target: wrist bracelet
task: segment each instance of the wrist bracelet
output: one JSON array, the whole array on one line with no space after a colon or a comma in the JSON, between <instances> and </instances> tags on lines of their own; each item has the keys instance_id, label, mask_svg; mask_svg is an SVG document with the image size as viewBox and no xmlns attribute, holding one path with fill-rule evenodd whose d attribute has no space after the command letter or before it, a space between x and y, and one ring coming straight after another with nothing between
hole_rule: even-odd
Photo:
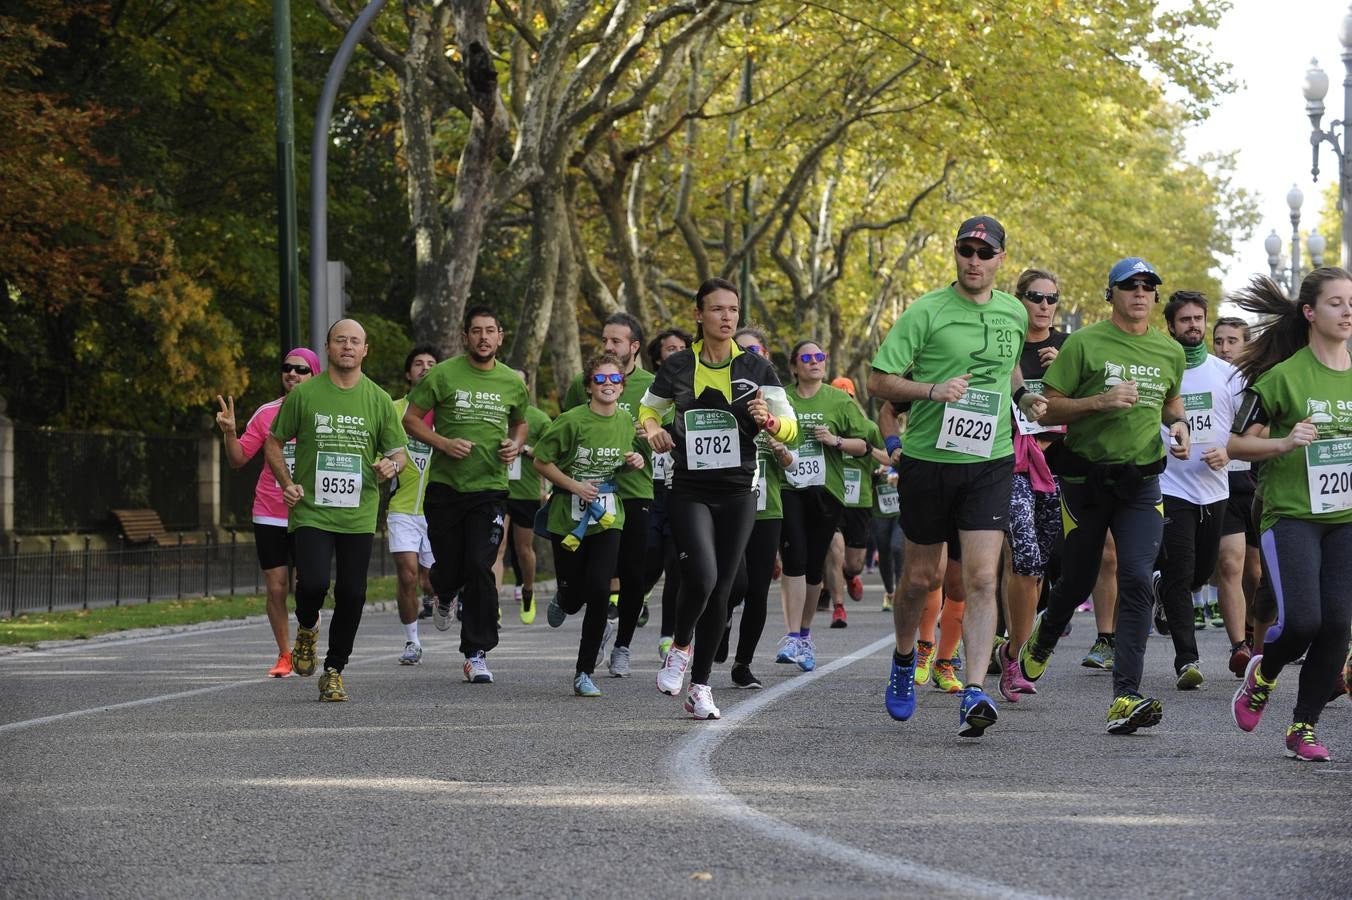
<instances>
[{"instance_id":1,"label":"wrist bracelet","mask_svg":"<svg viewBox=\"0 0 1352 900\"><path fill-rule=\"evenodd\" d=\"M901 449L902 445L900 437L896 435L888 435L884 440L885 448L889 456Z\"/></svg>"},{"instance_id":2,"label":"wrist bracelet","mask_svg":"<svg viewBox=\"0 0 1352 900\"><path fill-rule=\"evenodd\" d=\"M934 389L939 385L935 384L932 384L927 396L927 400L933 401L933 393Z\"/></svg>"},{"instance_id":3,"label":"wrist bracelet","mask_svg":"<svg viewBox=\"0 0 1352 900\"><path fill-rule=\"evenodd\" d=\"M1027 387L1021 384L1018 389L1013 392L1013 402L1017 405L1023 396L1028 393Z\"/></svg>"}]
</instances>

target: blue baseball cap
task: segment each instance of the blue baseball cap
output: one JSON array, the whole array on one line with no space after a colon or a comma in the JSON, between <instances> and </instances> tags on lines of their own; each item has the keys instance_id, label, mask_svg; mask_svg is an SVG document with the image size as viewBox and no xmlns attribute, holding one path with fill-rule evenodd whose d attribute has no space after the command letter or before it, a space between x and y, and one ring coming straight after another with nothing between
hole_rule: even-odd
<instances>
[{"instance_id":1,"label":"blue baseball cap","mask_svg":"<svg viewBox=\"0 0 1352 900\"><path fill-rule=\"evenodd\" d=\"M1162 284L1162 280L1154 268L1146 261L1139 257L1127 257L1118 261L1111 269L1108 278L1108 284L1110 288L1115 285L1128 280L1136 276L1144 276L1152 281L1156 285Z\"/></svg>"}]
</instances>

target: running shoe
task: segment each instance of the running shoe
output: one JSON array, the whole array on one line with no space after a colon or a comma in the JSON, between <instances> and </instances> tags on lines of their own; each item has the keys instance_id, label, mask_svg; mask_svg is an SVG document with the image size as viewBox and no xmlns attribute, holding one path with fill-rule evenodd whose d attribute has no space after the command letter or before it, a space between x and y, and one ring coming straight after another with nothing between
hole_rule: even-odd
<instances>
[{"instance_id":1,"label":"running shoe","mask_svg":"<svg viewBox=\"0 0 1352 900\"><path fill-rule=\"evenodd\" d=\"M805 672L809 672L815 670L815 646L810 635L799 639L799 653L796 662L800 669Z\"/></svg>"},{"instance_id":2,"label":"running shoe","mask_svg":"<svg viewBox=\"0 0 1352 900\"><path fill-rule=\"evenodd\" d=\"M958 644L954 651L951 661L953 664L955 671L962 671L964 667L964 661L963 657L964 647L962 640L959 640Z\"/></svg>"},{"instance_id":3,"label":"running shoe","mask_svg":"<svg viewBox=\"0 0 1352 900\"><path fill-rule=\"evenodd\" d=\"M608 670L611 676L618 678L627 677L631 674L630 663L630 651L628 647L616 646L612 649L608 665Z\"/></svg>"},{"instance_id":4,"label":"running shoe","mask_svg":"<svg viewBox=\"0 0 1352 900\"><path fill-rule=\"evenodd\" d=\"M885 592L882 599L881 610L883 612L893 611L893 594L890 592Z\"/></svg>"},{"instance_id":5,"label":"running shoe","mask_svg":"<svg viewBox=\"0 0 1352 900\"><path fill-rule=\"evenodd\" d=\"M304 677L312 676L316 668L316 644L319 630L317 622L315 628L298 627L295 641L291 655L294 673Z\"/></svg>"},{"instance_id":6,"label":"running shoe","mask_svg":"<svg viewBox=\"0 0 1352 900\"><path fill-rule=\"evenodd\" d=\"M783 664L792 664L797 662L800 652L799 639L793 636L786 634L779 643L776 655L775 662Z\"/></svg>"},{"instance_id":7,"label":"running shoe","mask_svg":"<svg viewBox=\"0 0 1352 900\"><path fill-rule=\"evenodd\" d=\"M860 575L853 575L847 582L847 592L852 601L858 602L863 600L864 588Z\"/></svg>"},{"instance_id":8,"label":"running shoe","mask_svg":"<svg viewBox=\"0 0 1352 900\"><path fill-rule=\"evenodd\" d=\"M421 608L417 619L423 619L430 618L433 614L434 597L428 593L421 596Z\"/></svg>"},{"instance_id":9,"label":"running shoe","mask_svg":"<svg viewBox=\"0 0 1352 900\"><path fill-rule=\"evenodd\" d=\"M1242 641L1232 647L1228 665L1229 670L1238 678L1243 678L1249 661L1252 657L1252 648L1246 643Z\"/></svg>"},{"instance_id":10,"label":"running shoe","mask_svg":"<svg viewBox=\"0 0 1352 900\"><path fill-rule=\"evenodd\" d=\"M674 641L671 636L664 635L659 638L658 651L659 662L664 662L669 651Z\"/></svg>"},{"instance_id":11,"label":"running shoe","mask_svg":"<svg viewBox=\"0 0 1352 900\"><path fill-rule=\"evenodd\" d=\"M1329 751L1319 743L1313 725L1308 723L1298 722L1288 727L1285 738L1286 746L1285 755L1289 758L1305 761L1313 761L1326 762L1331 760Z\"/></svg>"},{"instance_id":12,"label":"running shoe","mask_svg":"<svg viewBox=\"0 0 1352 900\"><path fill-rule=\"evenodd\" d=\"M1212 627L1217 629L1225 627L1225 622L1218 604L1208 604L1207 608L1209 620Z\"/></svg>"},{"instance_id":13,"label":"running shoe","mask_svg":"<svg viewBox=\"0 0 1352 900\"><path fill-rule=\"evenodd\" d=\"M493 676L487 665L485 653L481 651L473 654L464 661L463 670L466 681L475 684L493 684Z\"/></svg>"},{"instance_id":14,"label":"running shoe","mask_svg":"<svg viewBox=\"0 0 1352 900\"><path fill-rule=\"evenodd\" d=\"M1024 678L1017 659L1010 654L1012 648L1006 643L996 650L1001 668L999 686L1000 693L1008 702L1018 702L1019 694L1036 694L1036 686Z\"/></svg>"},{"instance_id":15,"label":"running shoe","mask_svg":"<svg viewBox=\"0 0 1352 900\"><path fill-rule=\"evenodd\" d=\"M914 680L916 685L924 685L930 682L932 674L932 668L936 651L934 643L928 641L918 640L915 649L916 659Z\"/></svg>"},{"instance_id":16,"label":"running shoe","mask_svg":"<svg viewBox=\"0 0 1352 900\"><path fill-rule=\"evenodd\" d=\"M827 611L831 609L832 603L832 598L829 590L823 588L820 593L817 605L817 611Z\"/></svg>"},{"instance_id":17,"label":"running shoe","mask_svg":"<svg viewBox=\"0 0 1352 900\"><path fill-rule=\"evenodd\" d=\"M1152 594L1154 599L1153 608L1153 620L1156 633L1167 637L1171 632L1165 612L1161 593L1162 577L1161 572L1155 571L1152 575Z\"/></svg>"},{"instance_id":18,"label":"running shoe","mask_svg":"<svg viewBox=\"0 0 1352 900\"><path fill-rule=\"evenodd\" d=\"M934 690L952 694L963 690L963 683L957 676L955 667L952 660L938 659L934 662L932 675Z\"/></svg>"},{"instance_id":19,"label":"running shoe","mask_svg":"<svg viewBox=\"0 0 1352 900\"><path fill-rule=\"evenodd\" d=\"M647 600L645 599L636 623L636 626L640 628L645 627L651 617Z\"/></svg>"},{"instance_id":20,"label":"running shoe","mask_svg":"<svg viewBox=\"0 0 1352 900\"><path fill-rule=\"evenodd\" d=\"M293 674L292 655L290 651L281 651L275 664L268 672L268 676L274 678L282 678L291 676Z\"/></svg>"},{"instance_id":21,"label":"running shoe","mask_svg":"<svg viewBox=\"0 0 1352 900\"><path fill-rule=\"evenodd\" d=\"M1270 682L1263 678L1260 671L1262 654L1252 655L1245 672L1243 682L1234 695L1232 702L1232 715L1238 727L1247 732L1252 732L1259 723L1269 699L1272 690L1276 684L1276 679Z\"/></svg>"},{"instance_id":22,"label":"running shoe","mask_svg":"<svg viewBox=\"0 0 1352 900\"><path fill-rule=\"evenodd\" d=\"M725 626L718 649L715 654L714 661L717 665L726 662L729 652L729 646L731 627L731 622L728 622Z\"/></svg>"},{"instance_id":23,"label":"running shoe","mask_svg":"<svg viewBox=\"0 0 1352 900\"><path fill-rule=\"evenodd\" d=\"M560 605L559 598L559 594L556 592L550 601L547 607L547 621L550 627L555 628L560 627L566 621L567 615Z\"/></svg>"},{"instance_id":24,"label":"running shoe","mask_svg":"<svg viewBox=\"0 0 1352 900\"><path fill-rule=\"evenodd\" d=\"M1145 698L1135 694L1118 696L1111 705L1107 715L1107 731L1111 734L1130 734L1141 728L1151 727L1158 724L1162 719L1162 702L1153 698Z\"/></svg>"},{"instance_id":25,"label":"running shoe","mask_svg":"<svg viewBox=\"0 0 1352 900\"><path fill-rule=\"evenodd\" d=\"M844 628L848 626L846 611L844 605L839 603L834 605L831 620L830 628Z\"/></svg>"},{"instance_id":26,"label":"running shoe","mask_svg":"<svg viewBox=\"0 0 1352 900\"><path fill-rule=\"evenodd\" d=\"M1083 658L1081 663L1082 667L1103 670L1112 670L1114 663L1114 648L1107 638L1099 636L1088 652Z\"/></svg>"},{"instance_id":27,"label":"running shoe","mask_svg":"<svg viewBox=\"0 0 1352 900\"><path fill-rule=\"evenodd\" d=\"M326 668L319 680L318 685L320 702L341 702L349 700L349 696L344 687L342 676L341 672L331 668Z\"/></svg>"},{"instance_id":28,"label":"running shoe","mask_svg":"<svg viewBox=\"0 0 1352 900\"><path fill-rule=\"evenodd\" d=\"M916 672L916 664L905 666L898 663L894 654L889 679L885 694L885 705L890 716L896 721L908 721L914 713L916 706L915 684Z\"/></svg>"},{"instance_id":29,"label":"running shoe","mask_svg":"<svg viewBox=\"0 0 1352 900\"><path fill-rule=\"evenodd\" d=\"M588 673L580 672L576 674L573 684L574 695L581 697L599 697L603 695Z\"/></svg>"},{"instance_id":30,"label":"running shoe","mask_svg":"<svg viewBox=\"0 0 1352 900\"><path fill-rule=\"evenodd\" d=\"M594 668L599 668L607 661L607 649L610 643L614 638L616 634L618 626L616 621L611 619L607 619L605 625L601 641L594 664Z\"/></svg>"},{"instance_id":31,"label":"running shoe","mask_svg":"<svg viewBox=\"0 0 1352 900\"><path fill-rule=\"evenodd\" d=\"M719 709L714 703L711 689L708 685L691 683L683 704L684 709L696 720L717 720L722 716Z\"/></svg>"},{"instance_id":32,"label":"running shoe","mask_svg":"<svg viewBox=\"0 0 1352 900\"><path fill-rule=\"evenodd\" d=\"M981 737L984 731L996 723L998 716L995 705L989 696L977 685L965 687L960 705L960 728L958 734L963 737Z\"/></svg>"},{"instance_id":33,"label":"running shoe","mask_svg":"<svg viewBox=\"0 0 1352 900\"><path fill-rule=\"evenodd\" d=\"M1024 676L1029 682L1036 682L1045 672L1054 648L1045 647L1040 643L1041 631L1045 616L1045 610L1036 616L1029 638L1019 652L1019 663Z\"/></svg>"},{"instance_id":34,"label":"running shoe","mask_svg":"<svg viewBox=\"0 0 1352 900\"><path fill-rule=\"evenodd\" d=\"M533 590L531 591L523 591L521 599L521 603L519 617L522 624L530 625L535 621L536 615L536 606L533 601Z\"/></svg>"},{"instance_id":35,"label":"running shoe","mask_svg":"<svg viewBox=\"0 0 1352 900\"><path fill-rule=\"evenodd\" d=\"M1194 606L1194 628L1199 631L1203 630L1207 627L1208 623L1207 613L1205 605L1201 606Z\"/></svg>"},{"instance_id":36,"label":"running shoe","mask_svg":"<svg viewBox=\"0 0 1352 900\"><path fill-rule=\"evenodd\" d=\"M755 676L747 665L737 663L732 668L730 674L734 687L749 690L758 690L763 687L762 682Z\"/></svg>"},{"instance_id":37,"label":"running shoe","mask_svg":"<svg viewBox=\"0 0 1352 900\"><path fill-rule=\"evenodd\" d=\"M443 600L438 596L433 609L433 623L437 630L442 631L450 630L451 624L452 609L454 605L454 599Z\"/></svg>"},{"instance_id":38,"label":"running shoe","mask_svg":"<svg viewBox=\"0 0 1352 900\"><path fill-rule=\"evenodd\" d=\"M1195 690L1203 684L1203 676L1197 662L1191 662L1184 665L1178 672L1176 686L1180 690Z\"/></svg>"},{"instance_id":39,"label":"running shoe","mask_svg":"<svg viewBox=\"0 0 1352 900\"><path fill-rule=\"evenodd\" d=\"M613 620L618 618L619 612L618 607L619 597L618 593L611 593L609 596L609 603L607 609L607 618Z\"/></svg>"},{"instance_id":40,"label":"running shoe","mask_svg":"<svg viewBox=\"0 0 1352 900\"><path fill-rule=\"evenodd\" d=\"M1000 653L1001 647L1008 641L1005 636L997 634L994 638L986 675L1000 676L1002 669L1002 657Z\"/></svg>"},{"instance_id":41,"label":"running shoe","mask_svg":"<svg viewBox=\"0 0 1352 900\"><path fill-rule=\"evenodd\" d=\"M419 665L422 657L423 650L419 643L412 641L406 641L403 652L398 661L400 665L409 666Z\"/></svg>"},{"instance_id":42,"label":"running shoe","mask_svg":"<svg viewBox=\"0 0 1352 900\"><path fill-rule=\"evenodd\" d=\"M1093 612L1093 607L1092 596L1077 606L1075 611L1078 613L1089 612Z\"/></svg>"},{"instance_id":43,"label":"running shoe","mask_svg":"<svg viewBox=\"0 0 1352 900\"><path fill-rule=\"evenodd\" d=\"M666 655L663 666L656 675L657 688L660 692L673 696L679 695L683 686L686 671L690 657L689 653L673 646Z\"/></svg>"}]
</instances>

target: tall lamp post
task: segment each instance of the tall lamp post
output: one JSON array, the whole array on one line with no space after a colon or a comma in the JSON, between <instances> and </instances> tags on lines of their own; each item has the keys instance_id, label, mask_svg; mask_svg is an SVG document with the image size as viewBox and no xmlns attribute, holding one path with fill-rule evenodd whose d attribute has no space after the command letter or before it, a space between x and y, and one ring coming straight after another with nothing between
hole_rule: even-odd
<instances>
[{"instance_id":1,"label":"tall lamp post","mask_svg":"<svg viewBox=\"0 0 1352 900\"><path fill-rule=\"evenodd\" d=\"M1338 163L1339 187L1338 209L1341 215L1342 263L1346 266L1352 259L1352 219L1349 215L1349 208L1352 204L1352 154L1346 146L1349 122L1352 117L1352 4L1339 25L1338 36L1343 48L1341 56L1345 68L1344 91L1344 119L1331 122L1329 131L1322 130L1320 123L1325 110L1323 101L1329 88L1329 77L1318 65L1318 61L1312 59L1310 69L1306 72L1303 90L1306 101L1306 111L1312 125L1310 140L1312 147L1312 177L1317 182L1319 171L1319 149L1322 142L1330 143ZM1337 132L1342 125L1343 139L1341 143Z\"/></svg>"},{"instance_id":2,"label":"tall lamp post","mask_svg":"<svg viewBox=\"0 0 1352 900\"><path fill-rule=\"evenodd\" d=\"M1300 278L1300 247L1299 226L1303 194L1297 185L1293 185L1286 198L1290 211L1290 218L1292 226L1290 278L1290 296L1294 298L1298 294Z\"/></svg>"}]
</instances>

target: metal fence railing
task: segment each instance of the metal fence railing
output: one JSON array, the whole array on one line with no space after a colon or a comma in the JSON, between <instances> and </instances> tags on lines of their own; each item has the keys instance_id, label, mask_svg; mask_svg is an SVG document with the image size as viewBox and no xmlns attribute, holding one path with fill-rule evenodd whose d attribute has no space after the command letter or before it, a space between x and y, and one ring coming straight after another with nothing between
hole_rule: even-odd
<instances>
[{"instance_id":1,"label":"metal fence railing","mask_svg":"<svg viewBox=\"0 0 1352 900\"><path fill-rule=\"evenodd\" d=\"M218 541L208 532L180 535L181 543L165 546L121 544L111 549L96 549L87 538L82 549L62 549L54 539L45 552L19 552L18 541L0 559L0 618L28 612L70 610L178 598L262 592L263 587L251 532L230 531L228 540ZM394 574L385 533L377 532L367 573L373 578Z\"/></svg>"}]
</instances>

